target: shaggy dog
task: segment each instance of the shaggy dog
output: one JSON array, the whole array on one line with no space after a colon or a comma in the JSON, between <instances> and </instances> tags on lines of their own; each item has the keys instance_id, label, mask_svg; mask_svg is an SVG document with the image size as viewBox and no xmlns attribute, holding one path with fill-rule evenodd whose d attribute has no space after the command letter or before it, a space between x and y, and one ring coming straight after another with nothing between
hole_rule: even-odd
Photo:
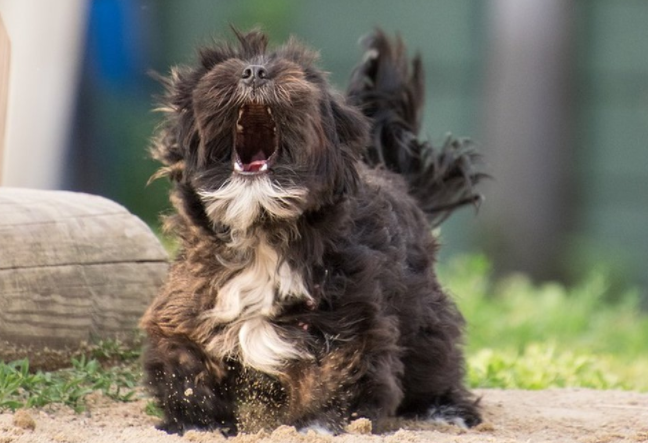
<instances>
[{"instance_id":1,"label":"shaggy dog","mask_svg":"<svg viewBox=\"0 0 648 443\"><path fill-rule=\"evenodd\" d=\"M401 40L390 41L379 31L365 41L367 53L354 73L346 99L331 89L324 73L314 65L317 55L293 40L270 52L265 35L257 31L236 34L238 42L202 49L197 67L172 70L163 107L167 116L154 145L154 156L165 165L157 175L167 175L173 183L171 198L177 212L165 221L180 240L180 249L164 286L140 322L148 337L144 360L147 384L165 414L160 428L178 434L190 429L218 429L229 434L285 424L338 433L352 416L375 420L394 415L447 420L472 427L481 421L476 401L463 385L464 363L461 348L463 319L438 282L433 267L437 244L430 231L456 207L479 199L471 188L482 176L471 167L476 157L467 143L450 139L439 152L417 138L423 95L422 67L417 57L410 67Z\"/></svg>"}]
</instances>

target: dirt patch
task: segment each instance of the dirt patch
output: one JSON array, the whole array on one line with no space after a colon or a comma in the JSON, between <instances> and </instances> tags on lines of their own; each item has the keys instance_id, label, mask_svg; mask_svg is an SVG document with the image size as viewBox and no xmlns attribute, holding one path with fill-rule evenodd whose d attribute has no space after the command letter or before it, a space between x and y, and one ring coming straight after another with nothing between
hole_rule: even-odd
<instances>
[{"instance_id":1,"label":"dirt patch","mask_svg":"<svg viewBox=\"0 0 648 443\"><path fill-rule=\"evenodd\" d=\"M241 435L227 440L219 434L190 431L182 437L168 435L153 428L157 419L144 414L145 398L129 403L116 403L100 398L95 399L86 413L77 414L65 407L46 408L0 414L0 443L52 442L57 443L118 443L122 442L151 443L181 442L222 443L345 443L502 442L567 442L604 443L624 441L633 442L648 442L648 395L630 392L581 390L543 390L542 391L490 390L476 391L481 395L486 421L475 429L465 430L453 426L423 422L394 420L386 424L386 431L380 434L369 434L370 423L360 421L350 426L350 433L335 437L312 434L299 435L294 428L283 426L272 432L263 432L253 435ZM30 426L18 425L29 421ZM29 418L36 424L33 428Z\"/></svg>"}]
</instances>

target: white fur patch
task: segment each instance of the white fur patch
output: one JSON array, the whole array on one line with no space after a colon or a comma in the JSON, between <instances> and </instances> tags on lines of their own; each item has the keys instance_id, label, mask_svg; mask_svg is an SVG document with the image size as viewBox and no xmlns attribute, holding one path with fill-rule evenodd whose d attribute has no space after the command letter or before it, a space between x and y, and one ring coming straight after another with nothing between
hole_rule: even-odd
<instances>
[{"instance_id":1,"label":"white fur patch","mask_svg":"<svg viewBox=\"0 0 648 443\"><path fill-rule=\"evenodd\" d=\"M222 187L215 191L203 191L199 193L205 205L207 214L212 221L225 224L231 228L233 240L230 246L250 258L235 275L219 288L215 307L205 314L206 319L217 325L227 325L223 333L219 334L207 344L208 350L221 357L237 356L243 364L267 373L277 373L287 360L310 357L283 339L277 326L270 321L277 311L277 303L291 298L306 300L311 298L304 284L302 276L294 271L268 242L265 236L250 229L264 211L271 217L279 219L293 219L301 215L303 203L307 195L307 189L298 187L285 189L276 184L268 176L245 177L234 174Z\"/></svg>"},{"instance_id":2,"label":"white fur patch","mask_svg":"<svg viewBox=\"0 0 648 443\"><path fill-rule=\"evenodd\" d=\"M306 426L299 429L298 432L301 434L308 435L310 432L316 435L327 436L334 436L335 434L328 426L322 423L315 421Z\"/></svg>"},{"instance_id":3,"label":"white fur patch","mask_svg":"<svg viewBox=\"0 0 648 443\"><path fill-rule=\"evenodd\" d=\"M277 372L280 366L284 364L286 360L305 358L307 357L304 352L297 349L291 344L283 340L277 332L274 325L265 318L258 316L242 322L238 335L239 341L240 356L243 364L250 366L258 370L269 373Z\"/></svg>"},{"instance_id":4,"label":"white fur patch","mask_svg":"<svg viewBox=\"0 0 648 443\"><path fill-rule=\"evenodd\" d=\"M276 313L277 302L292 299L306 300L311 298L305 286L301 275L293 271L287 262L282 261L278 253L267 241L265 235L261 234L254 239L256 243L252 248L252 256L248 264L218 290L216 306L204 315L215 324L228 324L227 331L215 337L208 345L208 350L221 357L237 355L243 364L267 373L276 373L287 360L310 357L282 338L277 328L270 320Z\"/></svg>"},{"instance_id":5,"label":"white fur patch","mask_svg":"<svg viewBox=\"0 0 648 443\"><path fill-rule=\"evenodd\" d=\"M450 406L442 406L440 407L431 407L428 411L426 416L426 420L432 423L439 424L449 424L457 426L464 429L469 429L464 419L460 416L458 412L454 407Z\"/></svg>"},{"instance_id":6,"label":"white fur patch","mask_svg":"<svg viewBox=\"0 0 648 443\"><path fill-rule=\"evenodd\" d=\"M281 261L278 252L270 245L262 234L257 239L257 243L252 250L253 256L247 266L221 287L218 291L218 299L216 305L209 313L209 317L214 319L219 323L227 323L242 318L247 318L260 315L266 317L272 316L275 312L275 303L277 297L280 302L291 298L303 299L310 298L301 276L293 271L287 262Z\"/></svg>"},{"instance_id":7,"label":"white fur patch","mask_svg":"<svg viewBox=\"0 0 648 443\"><path fill-rule=\"evenodd\" d=\"M298 187L284 189L267 176L247 177L235 174L216 191L202 191L198 193L205 204L207 214L213 221L222 223L238 231L247 231L259 217L263 209L272 217L280 219L290 219L298 217L302 211L301 207L307 195L307 189Z\"/></svg>"}]
</instances>

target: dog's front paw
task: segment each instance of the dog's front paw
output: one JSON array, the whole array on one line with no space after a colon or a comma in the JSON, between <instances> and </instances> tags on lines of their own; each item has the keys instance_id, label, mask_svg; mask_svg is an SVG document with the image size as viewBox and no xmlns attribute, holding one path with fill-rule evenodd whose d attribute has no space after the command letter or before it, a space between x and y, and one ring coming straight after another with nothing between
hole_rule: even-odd
<instances>
[{"instance_id":1,"label":"dog's front paw","mask_svg":"<svg viewBox=\"0 0 648 443\"><path fill-rule=\"evenodd\" d=\"M302 426L298 427L298 432L301 434L307 434L311 431L318 435L324 435L333 436L338 434L342 431L336 427L332 426L328 423L316 420L312 420L314 421L309 422Z\"/></svg>"},{"instance_id":2,"label":"dog's front paw","mask_svg":"<svg viewBox=\"0 0 648 443\"><path fill-rule=\"evenodd\" d=\"M188 430L193 428L188 428L183 424L175 420L164 420L156 425L156 429L163 431L169 434L177 434L181 436Z\"/></svg>"},{"instance_id":3,"label":"dog's front paw","mask_svg":"<svg viewBox=\"0 0 648 443\"><path fill-rule=\"evenodd\" d=\"M474 410L470 408L464 408L460 406L452 405L443 405L439 406L432 406L424 417L425 420L435 423L442 423L451 424L466 429L477 425L482 422L480 415Z\"/></svg>"},{"instance_id":4,"label":"dog's front paw","mask_svg":"<svg viewBox=\"0 0 648 443\"><path fill-rule=\"evenodd\" d=\"M176 434L182 436L188 431L209 432L218 432L225 437L228 437L236 435L236 428L232 424L231 426L225 425L221 426L207 425L199 425L182 423L176 420L166 420L156 425L156 428L169 434Z\"/></svg>"}]
</instances>

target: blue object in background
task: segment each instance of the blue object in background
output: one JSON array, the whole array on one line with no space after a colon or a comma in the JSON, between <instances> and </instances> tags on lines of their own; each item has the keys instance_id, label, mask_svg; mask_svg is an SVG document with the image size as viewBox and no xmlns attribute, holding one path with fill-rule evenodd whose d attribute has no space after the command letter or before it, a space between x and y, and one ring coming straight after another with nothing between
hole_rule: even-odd
<instances>
[{"instance_id":1,"label":"blue object in background","mask_svg":"<svg viewBox=\"0 0 648 443\"><path fill-rule=\"evenodd\" d=\"M127 83L133 70L133 61L136 45L127 45L125 30L126 26L125 20L128 13L128 2L116 0L99 0L91 3L90 13L89 40L89 48L88 53L91 57L97 77L118 86Z\"/></svg>"},{"instance_id":2,"label":"blue object in background","mask_svg":"<svg viewBox=\"0 0 648 443\"><path fill-rule=\"evenodd\" d=\"M152 61L157 53L153 45L156 27L158 22L157 3L146 1L114 0L95 0L90 3L86 40L73 134L73 140L69 155L66 188L99 194L120 202L148 222L157 223L157 214L164 206L165 194L146 190L146 181L155 168L151 161L147 161L147 147L157 118L151 112L154 91L158 91L158 87L147 73L154 68Z\"/></svg>"}]
</instances>

